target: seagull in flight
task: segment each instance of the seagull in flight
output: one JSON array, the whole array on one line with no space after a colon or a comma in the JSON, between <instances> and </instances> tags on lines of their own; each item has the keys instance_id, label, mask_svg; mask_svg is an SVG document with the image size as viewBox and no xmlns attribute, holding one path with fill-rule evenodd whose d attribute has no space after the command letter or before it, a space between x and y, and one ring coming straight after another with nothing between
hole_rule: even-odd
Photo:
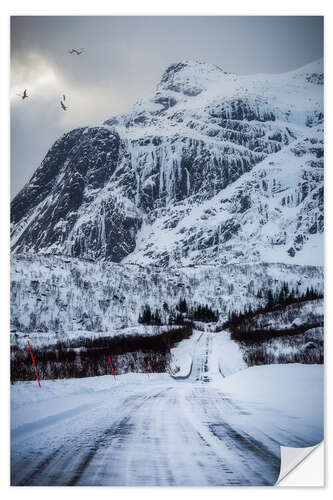
<instances>
[{"instance_id":1,"label":"seagull in flight","mask_svg":"<svg viewBox=\"0 0 333 500\"><path fill-rule=\"evenodd\" d=\"M84 48L72 48L68 53L72 55L78 55L82 54L85 50Z\"/></svg>"},{"instance_id":2,"label":"seagull in flight","mask_svg":"<svg viewBox=\"0 0 333 500\"><path fill-rule=\"evenodd\" d=\"M27 89L25 89L23 93L24 94L16 94L23 99L24 99L30 96L27 95Z\"/></svg>"}]
</instances>

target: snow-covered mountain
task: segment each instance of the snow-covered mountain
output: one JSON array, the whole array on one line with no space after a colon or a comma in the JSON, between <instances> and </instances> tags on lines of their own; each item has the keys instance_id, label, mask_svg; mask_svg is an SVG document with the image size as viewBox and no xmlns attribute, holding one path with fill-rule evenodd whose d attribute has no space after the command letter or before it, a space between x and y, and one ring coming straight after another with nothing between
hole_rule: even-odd
<instances>
[{"instance_id":1,"label":"snow-covered mountain","mask_svg":"<svg viewBox=\"0 0 333 500\"><path fill-rule=\"evenodd\" d=\"M152 96L136 103L130 112L112 118L99 127L89 127L73 130L56 141L31 179L13 201L11 209L12 233L12 252L17 253L50 253L115 262L163 265L220 264L254 262L280 262L300 264L320 264L322 257L323 203L323 61L319 60L298 70L279 75L240 76L226 72L214 65L192 61L181 62L168 67Z\"/></svg>"}]
</instances>

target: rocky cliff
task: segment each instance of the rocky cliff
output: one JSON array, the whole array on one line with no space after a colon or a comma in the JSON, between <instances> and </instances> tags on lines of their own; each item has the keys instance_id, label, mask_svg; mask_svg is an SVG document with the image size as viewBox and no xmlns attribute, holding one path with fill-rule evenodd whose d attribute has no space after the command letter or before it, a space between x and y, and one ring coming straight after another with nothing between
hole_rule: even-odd
<instances>
[{"instance_id":1,"label":"rocky cliff","mask_svg":"<svg viewBox=\"0 0 333 500\"><path fill-rule=\"evenodd\" d=\"M279 75L241 76L229 73L214 65L192 61L182 62L169 66L152 96L136 103L129 113L111 118L101 126L76 129L64 135L51 148L31 179L13 201L11 208L11 240L13 253L52 253L96 260L163 265L219 264L264 261L308 264L321 263L323 222L323 69L321 60L294 71Z\"/></svg>"}]
</instances>

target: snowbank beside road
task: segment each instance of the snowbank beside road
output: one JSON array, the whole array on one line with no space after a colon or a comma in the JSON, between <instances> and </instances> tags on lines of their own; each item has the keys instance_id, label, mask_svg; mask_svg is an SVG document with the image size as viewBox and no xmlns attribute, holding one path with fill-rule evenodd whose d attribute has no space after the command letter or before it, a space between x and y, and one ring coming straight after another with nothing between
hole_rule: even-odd
<instances>
[{"instance_id":1,"label":"snowbank beside road","mask_svg":"<svg viewBox=\"0 0 333 500\"><path fill-rule=\"evenodd\" d=\"M230 338L230 333L227 331L222 331L215 334L213 350L213 354L217 359L219 370L222 376L226 377L246 368L248 367L243 359L242 353L240 349L238 344Z\"/></svg>"},{"instance_id":2,"label":"snowbank beside road","mask_svg":"<svg viewBox=\"0 0 333 500\"><path fill-rule=\"evenodd\" d=\"M243 402L259 403L263 407L272 409L287 414L291 417L299 419L299 425L317 426L323 434L324 382L324 365L286 364L269 365L255 366L241 371L223 379L221 387L233 400L239 400Z\"/></svg>"},{"instance_id":3,"label":"snowbank beside road","mask_svg":"<svg viewBox=\"0 0 333 500\"><path fill-rule=\"evenodd\" d=\"M171 371L176 377L186 377L190 375L192 366L195 347L203 332L194 330L193 334L189 339L185 339L177 344L178 345L171 349L171 354L172 356L170 365Z\"/></svg>"}]
</instances>

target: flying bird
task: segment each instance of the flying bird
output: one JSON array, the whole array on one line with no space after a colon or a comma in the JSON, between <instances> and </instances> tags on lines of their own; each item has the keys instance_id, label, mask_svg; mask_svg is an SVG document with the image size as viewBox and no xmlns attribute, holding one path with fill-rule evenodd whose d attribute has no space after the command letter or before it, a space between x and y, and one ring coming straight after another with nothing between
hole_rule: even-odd
<instances>
[{"instance_id":1,"label":"flying bird","mask_svg":"<svg viewBox=\"0 0 333 500\"><path fill-rule=\"evenodd\" d=\"M23 99L28 98L26 97L30 97L27 95L27 90L25 89L23 93L24 94L16 94Z\"/></svg>"},{"instance_id":2,"label":"flying bird","mask_svg":"<svg viewBox=\"0 0 333 500\"><path fill-rule=\"evenodd\" d=\"M64 105L63 101L60 101L61 106L64 111L66 111L67 110L67 106Z\"/></svg>"},{"instance_id":3,"label":"flying bird","mask_svg":"<svg viewBox=\"0 0 333 500\"><path fill-rule=\"evenodd\" d=\"M82 54L85 50L84 48L78 48L80 49L74 48L72 48L68 53L72 55L78 55Z\"/></svg>"}]
</instances>

